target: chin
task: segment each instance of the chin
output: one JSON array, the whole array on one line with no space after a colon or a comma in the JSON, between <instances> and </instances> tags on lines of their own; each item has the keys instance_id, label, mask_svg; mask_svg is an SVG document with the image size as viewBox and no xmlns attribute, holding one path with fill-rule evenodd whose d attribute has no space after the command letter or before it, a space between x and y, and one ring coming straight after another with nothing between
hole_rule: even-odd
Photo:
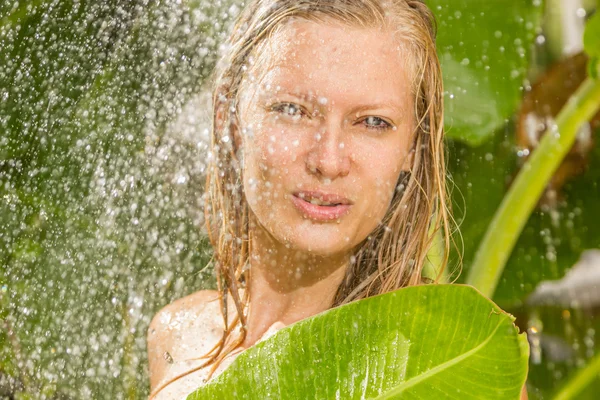
<instances>
[{"instance_id":1,"label":"chin","mask_svg":"<svg viewBox=\"0 0 600 400\"><path fill-rule=\"evenodd\" d=\"M326 258L333 257L348 256L354 247L360 243L363 232L356 232L356 221L341 219L339 223L335 222L316 222L297 215L286 213L277 213L269 215L267 210L259 209L259 213L255 214L253 209L253 215L262 231L267 233L270 238L290 250Z\"/></svg>"},{"instance_id":2,"label":"chin","mask_svg":"<svg viewBox=\"0 0 600 400\"><path fill-rule=\"evenodd\" d=\"M310 243L302 243L295 246L297 249L313 255L325 258L339 256L348 254L351 248L341 245L341 243L322 243L324 242L317 243L314 242Z\"/></svg>"},{"instance_id":3,"label":"chin","mask_svg":"<svg viewBox=\"0 0 600 400\"><path fill-rule=\"evenodd\" d=\"M306 229L299 229L292 232L288 229L288 234L284 236L291 238L285 242L293 249L323 257L332 257L344 255L348 255L354 246L354 241L344 239L353 236L342 232L333 232L329 229L325 229L319 226L313 226Z\"/></svg>"}]
</instances>

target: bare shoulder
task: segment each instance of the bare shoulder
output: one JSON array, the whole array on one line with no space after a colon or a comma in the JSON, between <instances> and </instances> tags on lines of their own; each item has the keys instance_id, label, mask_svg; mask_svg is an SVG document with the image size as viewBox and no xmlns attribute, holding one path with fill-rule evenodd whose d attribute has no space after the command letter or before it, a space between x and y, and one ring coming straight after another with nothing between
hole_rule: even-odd
<instances>
[{"instance_id":1,"label":"bare shoulder","mask_svg":"<svg viewBox=\"0 0 600 400\"><path fill-rule=\"evenodd\" d=\"M154 327L157 327L165 323L165 319L169 319L172 315L177 313L195 311L205 308L207 303L213 302L218 302L219 296L218 292L215 290L200 290L182 298L176 300L162 308L153 318L150 324L149 330Z\"/></svg>"},{"instance_id":2,"label":"bare shoulder","mask_svg":"<svg viewBox=\"0 0 600 400\"><path fill-rule=\"evenodd\" d=\"M222 336L222 318L220 311L219 292L212 290L202 290L177 300L161 309L154 317L149 325L147 341L151 390L171 380L180 374L197 366L203 361L198 358L203 357Z\"/></svg>"}]
</instances>

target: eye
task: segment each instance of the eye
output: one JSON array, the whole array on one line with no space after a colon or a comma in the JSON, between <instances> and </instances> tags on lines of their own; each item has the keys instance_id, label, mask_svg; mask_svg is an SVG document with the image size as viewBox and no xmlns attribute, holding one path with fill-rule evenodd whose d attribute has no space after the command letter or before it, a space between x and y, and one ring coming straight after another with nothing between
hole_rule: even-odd
<instances>
[{"instance_id":1,"label":"eye","mask_svg":"<svg viewBox=\"0 0 600 400\"><path fill-rule=\"evenodd\" d=\"M369 116L364 119L361 122L365 124L369 129L373 129L382 130L392 128L392 125L383 119L375 116Z\"/></svg>"},{"instance_id":2,"label":"eye","mask_svg":"<svg viewBox=\"0 0 600 400\"><path fill-rule=\"evenodd\" d=\"M282 114L286 116L291 117L294 119L298 119L306 114L302 108L298 105L294 103L280 103L272 106L271 110Z\"/></svg>"}]
</instances>

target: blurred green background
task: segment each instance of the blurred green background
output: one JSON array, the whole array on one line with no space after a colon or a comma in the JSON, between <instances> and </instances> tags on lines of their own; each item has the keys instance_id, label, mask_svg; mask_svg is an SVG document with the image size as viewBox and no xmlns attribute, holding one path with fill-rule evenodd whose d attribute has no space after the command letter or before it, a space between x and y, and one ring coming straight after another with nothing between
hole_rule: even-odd
<instances>
[{"instance_id":1,"label":"blurred green background","mask_svg":"<svg viewBox=\"0 0 600 400\"><path fill-rule=\"evenodd\" d=\"M159 308L193 291L215 286L203 224L202 198L210 105L207 83L230 24L240 12L241 2L118 0L35 0L0 3L0 398L61 398L144 399L148 394L145 336L150 319ZM575 89L576 76L585 76L585 65L572 60L581 49L582 28L596 7L595 1L525 0L428 0L438 20L438 51L444 74L449 161L454 205L461 235L455 235L464 259L458 282L463 280L486 228L526 156L535 146L535 135L523 121L548 121L550 110L562 106L559 92L568 95ZM555 182L531 217L507 265L493 300L517 317L520 328L534 334L528 386L530 398L550 398L599 351L595 341L597 307L557 304L532 305L527 299L542 281L561 279L587 249L600 249L600 149L593 124L562 168L564 178ZM595 398L600 382L593 383L579 398ZM458 275L459 257L455 251L450 268Z\"/></svg>"}]
</instances>

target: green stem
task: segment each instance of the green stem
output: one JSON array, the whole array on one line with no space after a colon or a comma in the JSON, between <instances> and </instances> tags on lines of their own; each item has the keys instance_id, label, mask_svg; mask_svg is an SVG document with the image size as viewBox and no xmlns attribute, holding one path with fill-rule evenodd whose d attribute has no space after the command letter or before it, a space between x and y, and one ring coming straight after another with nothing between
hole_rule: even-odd
<instances>
[{"instance_id":1,"label":"green stem","mask_svg":"<svg viewBox=\"0 0 600 400\"><path fill-rule=\"evenodd\" d=\"M576 375L562 388L554 398L554 400L564 400L573 399L587 386L595 379L600 378L600 354L598 354L582 369L578 371Z\"/></svg>"},{"instance_id":2,"label":"green stem","mask_svg":"<svg viewBox=\"0 0 600 400\"><path fill-rule=\"evenodd\" d=\"M493 218L477 251L466 282L474 286L488 297L492 297L507 261L522 230L546 186L563 159L574 143L578 130L582 124L590 119L600 107L600 81L588 78L581 85L565 105L557 117L556 124L548 130L519 173Z\"/></svg>"}]
</instances>

